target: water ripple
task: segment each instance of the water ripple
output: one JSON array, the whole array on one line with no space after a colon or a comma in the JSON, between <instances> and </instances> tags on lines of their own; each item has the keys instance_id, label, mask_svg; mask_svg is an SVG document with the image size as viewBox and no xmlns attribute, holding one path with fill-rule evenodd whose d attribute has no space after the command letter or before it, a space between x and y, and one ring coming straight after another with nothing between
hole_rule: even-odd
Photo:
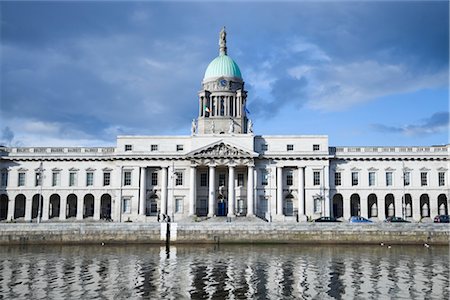
<instances>
[{"instance_id":1,"label":"water ripple","mask_svg":"<svg viewBox=\"0 0 450 300\"><path fill-rule=\"evenodd\" d=\"M384 298L407 299L449 299L449 247L399 247L363 246L359 247L335 246L185 246L171 247L168 253L165 247L142 245L123 246L52 246L0 247L0 299L214 299L380 299Z\"/></svg>"}]
</instances>

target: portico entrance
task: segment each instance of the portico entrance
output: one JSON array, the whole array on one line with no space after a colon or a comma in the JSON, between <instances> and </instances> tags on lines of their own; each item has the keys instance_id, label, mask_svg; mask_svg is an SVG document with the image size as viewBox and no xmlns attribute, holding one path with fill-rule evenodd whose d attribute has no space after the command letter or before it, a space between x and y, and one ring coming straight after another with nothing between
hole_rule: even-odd
<instances>
[{"instance_id":1,"label":"portico entrance","mask_svg":"<svg viewBox=\"0 0 450 300\"><path fill-rule=\"evenodd\" d=\"M226 216L227 214L227 204L225 199L219 197L217 205L217 216Z\"/></svg>"}]
</instances>

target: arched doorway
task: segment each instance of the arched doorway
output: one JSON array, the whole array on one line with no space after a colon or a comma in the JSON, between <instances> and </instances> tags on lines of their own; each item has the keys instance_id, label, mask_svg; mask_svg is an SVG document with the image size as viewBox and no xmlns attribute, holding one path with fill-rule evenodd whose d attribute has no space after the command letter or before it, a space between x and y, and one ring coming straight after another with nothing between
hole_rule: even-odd
<instances>
[{"instance_id":1,"label":"arched doorway","mask_svg":"<svg viewBox=\"0 0 450 300\"><path fill-rule=\"evenodd\" d=\"M156 194L152 194L148 199L147 197L146 206L146 216L154 216L158 214L158 198Z\"/></svg>"},{"instance_id":2,"label":"arched doorway","mask_svg":"<svg viewBox=\"0 0 450 300\"><path fill-rule=\"evenodd\" d=\"M360 216L361 212L360 211L360 196L357 194L352 194L350 198L350 204L351 212L350 210L351 216Z\"/></svg>"},{"instance_id":3,"label":"arched doorway","mask_svg":"<svg viewBox=\"0 0 450 300\"><path fill-rule=\"evenodd\" d=\"M8 209L8 204L9 200L7 195L5 194L1 194L0 197L0 222L1 220L5 220L7 219Z\"/></svg>"},{"instance_id":4,"label":"arched doorway","mask_svg":"<svg viewBox=\"0 0 450 300\"><path fill-rule=\"evenodd\" d=\"M374 194L370 194L368 197L367 202L368 200L368 216L369 218L378 217L378 211L377 196Z\"/></svg>"},{"instance_id":5,"label":"arched doorway","mask_svg":"<svg viewBox=\"0 0 450 300\"><path fill-rule=\"evenodd\" d=\"M413 207L412 198L410 194L405 194L404 197L405 213L405 217L412 217L413 215L412 210L413 212Z\"/></svg>"},{"instance_id":6,"label":"arched doorway","mask_svg":"<svg viewBox=\"0 0 450 300\"><path fill-rule=\"evenodd\" d=\"M91 194L87 194L84 198L84 207L83 218L92 217L93 217L94 213L94 196Z\"/></svg>"},{"instance_id":7,"label":"arched doorway","mask_svg":"<svg viewBox=\"0 0 450 300\"><path fill-rule=\"evenodd\" d=\"M428 194L422 194L420 197L420 210L421 216L422 218L426 217L430 217L430 213L429 211L430 205L429 198Z\"/></svg>"},{"instance_id":8,"label":"arched doorway","mask_svg":"<svg viewBox=\"0 0 450 300\"><path fill-rule=\"evenodd\" d=\"M395 207L394 198L393 194L387 194L385 197L385 213L386 217L390 217L395 216Z\"/></svg>"},{"instance_id":9,"label":"arched doorway","mask_svg":"<svg viewBox=\"0 0 450 300\"><path fill-rule=\"evenodd\" d=\"M50 219L53 218L59 217L60 207L60 196L57 194L52 194L50 197L49 217Z\"/></svg>"},{"instance_id":10,"label":"arched doorway","mask_svg":"<svg viewBox=\"0 0 450 300\"><path fill-rule=\"evenodd\" d=\"M293 203L294 197L292 194L288 194L285 199L284 206L284 215L287 216L293 216L294 214L294 208Z\"/></svg>"},{"instance_id":11,"label":"arched doorway","mask_svg":"<svg viewBox=\"0 0 450 300\"><path fill-rule=\"evenodd\" d=\"M67 207L66 216L67 218L76 217L77 213L77 196L74 194L70 194L67 198Z\"/></svg>"},{"instance_id":12,"label":"arched doorway","mask_svg":"<svg viewBox=\"0 0 450 300\"><path fill-rule=\"evenodd\" d=\"M21 218L25 217L25 211L26 201L26 197L22 194L20 194L15 197L14 215L14 219Z\"/></svg>"},{"instance_id":13,"label":"arched doorway","mask_svg":"<svg viewBox=\"0 0 450 300\"><path fill-rule=\"evenodd\" d=\"M333 197L333 215L335 218L339 218L343 217L343 198L341 194L335 194Z\"/></svg>"},{"instance_id":14,"label":"arched doorway","mask_svg":"<svg viewBox=\"0 0 450 300\"><path fill-rule=\"evenodd\" d=\"M32 219L34 219L38 217L38 213L39 213L39 217L42 218L43 204L43 199L42 195L36 194L35 194L32 199ZM39 200L40 198L40 202Z\"/></svg>"},{"instance_id":15,"label":"arched doorway","mask_svg":"<svg viewBox=\"0 0 450 300\"><path fill-rule=\"evenodd\" d=\"M440 194L438 197L438 214L441 215L448 215L448 209L447 196L444 194Z\"/></svg>"},{"instance_id":16,"label":"arched doorway","mask_svg":"<svg viewBox=\"0 0 450 300\"><path fill-rule=\"evenodd\" d=\"M108 194L103 194L101 197L101 209L100 218L106 220L111 220L111 196Z\"/></svg>"}]
</instances>

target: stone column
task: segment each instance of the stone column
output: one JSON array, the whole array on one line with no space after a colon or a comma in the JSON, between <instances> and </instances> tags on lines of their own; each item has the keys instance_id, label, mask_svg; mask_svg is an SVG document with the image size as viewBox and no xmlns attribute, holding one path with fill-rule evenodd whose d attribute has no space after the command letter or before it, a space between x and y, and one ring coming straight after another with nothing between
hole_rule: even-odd
<instances>
[{"instance_id":1,"label":"stone column","mask_svg":"<svg viewBox=\"0 0 450 300\"><path fill-rule=\"evenodd\" d=\"M209 192L208 211L208 217L213 217L215 214L215 167L216 166L212 165L210 166L209 167Z\"/></svg>"},{"instance_id":2,"label":"stone column","mask_svg":"<svg viewBox=\"0 0 450 300\"><path fill-rule=\"evenodd\" d=\"M175 175L175 166L173 165L174 166L169 166L168 171L168 189L166 207L167 213L170 217L174 214L175 186L175 180L176 182Z\"/></svg>"},{"instance_id":3,"label":"stone column","mask_svg":"<svg viewBox=\"0 0 450 300\"><path fill-rule=\"evenodd\" d=\"M93 219L96 220L100 220L101 201L101 198L99 197L95 197L94 195L94 210Z\"/></svg>"},{"instance_id":4,"label":"stone column","mask_svg":"<svg viewBox=\"0 0 450 300\"><path fill-rule=\"evenodd\" d=\"M24 220L27 221L31 221L32 211L32 198L26 198L25 203L25 213Z\"/></svg>"},{"instance_id":5,"label":"stone column","mask_svg":"<svg viewBox=\"0 0 450 300\"><path fill-rule=\"evenodd\" d=\"M438 195L430 193L429 196L429 217L432 219L437 215L439 214L438 203ZM420 197L419 199L419 207L420 205Z\"/></svg>"},{"instance_id":6,"label":"stone column","mask_svg":"<svg viewBox=\"0 0 450 300\"><path fill-rule=\"evenodd\" d=\"M13 199L9 199L7 216L7 220L11 221L12 220L14 219L15 203L15 198L11 198Z\"/></svg>"},{"instance_id":7,"label":"stone column","mask_svg":"<svg viewBox=\"0 0 450 300\"><path fill-rule=\"evenodd\" d=\"M350 197L344 194L343 195L343 217L345 221L348 221L351 215L351 212Z\"/></svg>"},{"instance_id":8,"label":"stone column","mask_svg":"<svg viewBox=\"0 0 450 300\"><path fill-rule=\"evenodd\" d=\"M249 164L248 169L247 188L247 216L253 216L254 214L254 209L253 211L254 205L254 166Z\"/></svg>"},{"instance_id":9,"label":"stone column","mask_svg":"<svg viewBox=\"0 0 450 300\"><path fill-rule=\"evenodd\" d=\"M194 216L195 214L196 191L196 166L191 165L190 170L190 180L189 199L189 216Z\"/></svg>"},{"instance_id":10,"label":"stone column","mask_svg":"<svg viewBox=\"0 0 450 300\"><path fill-rule=\"evenodd\" d=\"M328 166L325 166L323 169L323 176L322 176L324 191L324 198L325 212L325 216L331 216L331 210L332 206L330 202L329 185L329 170Z\"/></svg>"},{"instance_id":11,"label":"stone column","mask_svg":"<svg viewBox=\"0 0 450 300\"><path fill-rule=\"evenodd\" d=\"M299 221L306 221L305 211L304 194L304 190L305 186L304 185L304 167L298 167L298 209Z\"/></svg>"},{"instance_id":12,"label":"stone column","mask_svg":"<svg viewBox=\"0 0 450 300\"><path fill-rule=\"evenodd\" d=\"M161 190L161 200L160 213L163 214L167 214L167 187L168 179L167 181L168 173L168 167L162 167L162 171Z\"/></svg>"},{"instance_id":13,"label":"stone column","mask_svg":"<svg viewBox=\"0 0 450 300\"><path fill-rule=\"evenodd\" d=\"M147 215L146 214L145 212L146 196L147 189L146 182L146 177L147 169L144 167L143 166L140 170L140 183L139 206L139 214L143 216Z\"/></svg>"},{"instance_id":14,"label":"stone column","mask_svg":"<svg viewBox=\"0 0 450 300\"><path fill-rule=\"evenodd\" d=\"M385 198L382 196L379 197L379 199L377 195L377 199L378 215L378 220L383 221L386 219L385 208Z\"/></svg>"},{"instance_id":15,"label":"stone column","mask_svg":"<svg viewBox=\"0 0 450 300\"><path fill-rule=\"evenodd\" d=\"M227 216L230 217L234 217L235 215L235 185L234 180L235 174L234 176L235 166L231 164L228 168L228 172L229 176L228 181L228 212Z\"/></svg>"},{"instance_id":16,"label":"stone column","mask_svg":"<svg viewBox=\"0 0 450 300\"><path fill-rule=\"evenodd\" d=\"M42 208L41 206L42 212L42 221L45 221L49 220L49 197L45 197L42 193L42 199L43 197L42 204Z\"/></svg>"},{"instance_id":17,"label":"stone column","mask_svg":"<svg viewBox=\"0 0 450 300\"><path fill-rule=\"evenodd\" d=\"M395 209L395 216L398 217L403 217L402 214L402 195L400 194L395 194L394 197L395 197L394 201Z\"/></svg>"},{"instance_id":18,"label":"stone column","mask_svg":"<svg viewBox=\"0 0 450 300\"><path fill-rule=\"evenodd\" d=\"M60 201L60 205L59 220L64 220L66 219L67 201L67 196L61 196Z\"/></svg>"},{"instance_id":19,"label":"stone column","mask_svg":"<svg viewBox=\"0 0 450 300\"><path fill-rule=\"evenodd\" d=\"M277 216L282 216L283 214L283 198L282 200L283 194L282 167L277 167L276 170L276 189L277 209Z\"/></svg>"},{"instance_id":20,"label":"stone column","mask_svg":"<svg viewBox=\"0 0 450 300\"><path fill-rule=\"evenodd\" d=\"M366 194L365 197L361 196L360 201L360 209L361 207L360 215L365 218L368 218L368 197Z\"/></svg>"},{"instance_id":21,"label":"stone column","mask_svg":"<svg viewBox=\"0 0 450 300\"><path fill-rule=\"evenodd\" d=\"M412 214L414 221L420 221L421 217L420 197L420 195L419 194L411 193L412 201Z\"/></svg>"},{"instance_id":22,"label":"stone column","mask_svg":"<svg viewBox=\"0 0 450 300\"><path fill-rule=\"evenodd\" d=\"M82 197L78 197L77 195L77 212L76 219L79 220L83 220L84 206L84 198Z\"/></svg>"}]
</instances>

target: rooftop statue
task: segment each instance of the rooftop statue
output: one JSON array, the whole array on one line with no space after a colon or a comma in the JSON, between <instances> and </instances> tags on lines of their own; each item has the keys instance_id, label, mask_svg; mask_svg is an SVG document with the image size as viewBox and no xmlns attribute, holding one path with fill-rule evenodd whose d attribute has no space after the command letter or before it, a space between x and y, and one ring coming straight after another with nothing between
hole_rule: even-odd
<instances>
[{"instance_id":1,"label":"rooftop statue","mask_svg":"<svg viewBox=\"0 0 450 300\"><path fill-rule=\"evenodd\" d=\"M225 26L221 29L219 41L220 51L220 55L227 55L226 39L226 35Z\"/></svg>"}]
</instances>

